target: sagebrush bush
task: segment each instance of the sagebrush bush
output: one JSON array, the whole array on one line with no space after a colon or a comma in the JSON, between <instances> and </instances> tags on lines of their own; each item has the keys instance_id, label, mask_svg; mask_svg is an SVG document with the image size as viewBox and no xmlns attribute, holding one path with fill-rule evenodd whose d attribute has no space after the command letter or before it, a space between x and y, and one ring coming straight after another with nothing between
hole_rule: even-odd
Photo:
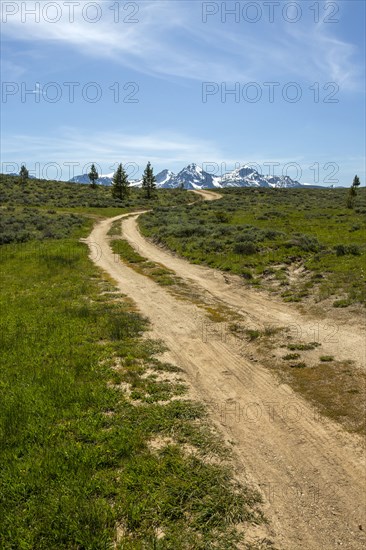
<instances>
[{"instance_id":1,"label":"sagebrush bush","mask_svg":"<svg viewBox=\"0 0 366 550\"><path fill-rule=\"evenodd\" d=\"M253 285L260 281L273 291L279 291L285 300L300 301L311 294L310 289L314 287L317 302L333 296L348 305L357 302L365 303L364 286L365 281L360 272L362 258L366 249L364 235L366 227L362 214L366 209L366 189L359 189L354 210L346 209L347 189L271 189L233 188L220 190L222 197L219 201L201 202L191 206L184 206L158 213L154 212L142 216L139 221L142 232L148 236L158 236L159 241L189 259L239 274L249 268L253 270ZM292 278L278 270L278 265L303 267L303 281L296 275ZM275 277L268 278L263 274L273 266L277 267ZM339 244L340 233L344 242L337 255L335 247ZM227 217L219 215L220 223L217 218L218 213L230 213ZM309 271L321 276L315 279ZM200 226L206 229L204 233L199 231Z\"/></svg>"},{"instance_id":2,"label":"sagebrush bush","mask_svg":"<svg viewBox=\"0 0 366 550\"><path fill-rule=\"evenodd\" d=\"M248 255L255 254L257 251L257 247L251 242L239 242L234 245L233 252L236 254Z\"/></svg>"},{"instance_id":3,"label":"sagebrush bush","mask_svg":"<svg viewBox=\"0 0 366 550\"><path fill-rule=\"evenodd\" d=\"M343 244L339 244L334 247L337 256L339 256L352 255L357 256L361 255L361 250L359 246L354 244L348 245Z\"/></svg>"}]
</instances>

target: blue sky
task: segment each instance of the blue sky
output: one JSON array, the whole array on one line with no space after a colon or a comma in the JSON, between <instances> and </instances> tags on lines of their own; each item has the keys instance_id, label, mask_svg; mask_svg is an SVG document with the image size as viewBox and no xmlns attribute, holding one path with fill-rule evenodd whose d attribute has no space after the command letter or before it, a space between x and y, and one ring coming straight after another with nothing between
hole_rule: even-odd
<instances>
[{"instance_id":1,"label":"blue sky","mask_svg":"<svg viewBox=\"0 0 366 550\"><path fill-rule=\"evenodd\" d=\"M194 161L216 175L242 164L254 164L263 173L287 174L308 183L350 185L356 172L365 181L365 99L364 95L365 5L364 1L234 2L159 0L139 2L98 1L19 2L3 0L1 4L2 34L2 124L1 129L2 171L11 171L24 161L36 176L64 178L81 173L87 163L96 162L104 174L112 172L118 161L128 165L128 172L136 178L150 159L156 172L167 167L175 171Z\"/></svg>"}]
</instances>

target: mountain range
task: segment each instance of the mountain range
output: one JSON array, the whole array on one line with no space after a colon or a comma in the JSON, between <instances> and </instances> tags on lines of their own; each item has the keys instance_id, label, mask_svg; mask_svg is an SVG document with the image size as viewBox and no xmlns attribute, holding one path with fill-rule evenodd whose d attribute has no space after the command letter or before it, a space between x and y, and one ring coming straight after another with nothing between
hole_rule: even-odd
<instances>
[{"instance_id":1,"label":"mountain range","mask_svg":"<svg viewBox=\"0 0 366 550\"><path fill-rule=\"evenodd\" d=\"M245 165L221 176L216 176L205 171L198 164L192 163L185 167L177 174L167 169L163 170L156 175L156 188L176 188L183 187L186 189L191 189L237 187L256 187L279 188L287 188L310 187L310 185L301 183L292 179L288 176L273 176L261 174L252 167ZM113 173L101 176L97 181L98 184L108 186L112 184ZM73 177L70 181L76 183L90 183L87 173ZM130 180L130 186L137 187L141 187L142 183L142 179L138 180Z\"/></svg>"}]
</instances>

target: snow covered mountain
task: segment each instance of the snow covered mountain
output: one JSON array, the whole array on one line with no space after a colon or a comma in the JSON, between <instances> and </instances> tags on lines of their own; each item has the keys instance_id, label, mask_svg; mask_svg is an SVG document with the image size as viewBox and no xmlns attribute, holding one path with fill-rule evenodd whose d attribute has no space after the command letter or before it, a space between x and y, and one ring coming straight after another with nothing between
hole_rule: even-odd
<instances>
[{"instance_id":1,"label":"snow covered mountain","mask_svg":"<svg viewBox=\"0 0 366 550\"><path fill-rule=\"evenodd\" d=\"M113 177L114 173L109 173L111 174L101 175L95 182L99 185L108 186L112 185ZM87 173L86 174L78 175L72 178L67 182L75 183L90 184L90 180ZM131 179L133 180L129 180L131 188L136 186L140 187L142 183L142 180Z\"/></svg>"},{"instance_id":2,"label":"snow covered mountain","mask_svg":"<svg viewBox=\"0 0 366 550\"><path fill-rule=\"evenodd\" d=\"M251 167L247 166L243 166L221 176L217 176L204 171L201 167L194 163L192 163L180 171L175 177L171 171L168 176L170 177L158 184L158 174L157 179L157 186L164 188L174 188L184 186L185 189L219 188L230 187L270 187L275 188L279 187L284 188L303 187L298 181L293 180L288 176L264 176Z\"/></svg>"},{"instance_id":3,"label":"snow covered mountain","mask_svg":"<svg viewBox=\"0 0 366 550\"><path fill-rule=\"evenodd\" d=\"M303 186L297 181L293 180L288 176L265 176L257 172L254 168L245 165L224 175L220 180L221 187L270 187L275 188L280 187L282 188L299 187Z\"/></svg>"},{"instance_id":4,"label":"snow covered mountain","mask_svg":"<svg viewBox=\"0 0 366 550\"><path fill-rule=\"evenodd\" d=\"M105 175L101 175L96 181L97 184L107 186L111 185L113 176L113 172L112 174ZM88 174L84 174L73 177L68 182L77 183L90 184L90 180L88 176Z\"/></svg>"},{"instance_id":5,"label":"snow covered mountain","mask_svg":"<svg viewBox=\"0 0 366 550\"><path fill-rule=\"evenodd\" d=\"M194 189L211 188L215 187L214 182L215 179L214 176L206 172L200 167L197 164L193 163L187 166L180 171L174 178L171 182L170 186L175 187L183 187L186 189Z\"/></svg>"},{"instance_id":6,"label":"snow covered mountain","mask_svg":"<svg viewBox=\"0 0 366 550\"><path fill-rule=\"evenodd\" d=\"M156 183L157 187L165 187L163 188L175 187L174 182L175 174L171 171L167 169L165 169L156 175ZM141 182L142 184L142 179Z\"/></svg>"},{"instance_id":7,"label":"snow covered mountain","mask_svg":"<svg viewBox=\"0 0 366 550\"><path fill-rule=\"evenodd\" d=\"M304 187L297 181L293 180L288 176L276 176L262 175L252 167L244 165L236 169L221 176L217 176L204 171L199 165L192 163L181 170L178 174L174 174L171 170L165 169L156 175L156 184L157 188L176 188L183 187L187 189L217 188L232 187L251 187L284 188ZM112 184L113 173L105 175L101 175L97 182L98 184L108 186ZM76 176L68 181L76 183L90 183L87 173L82 175ZM141 179L139 180L131 180L130 185L134 187L139 187L143 184Z\"/></svg>"}]
</instances>

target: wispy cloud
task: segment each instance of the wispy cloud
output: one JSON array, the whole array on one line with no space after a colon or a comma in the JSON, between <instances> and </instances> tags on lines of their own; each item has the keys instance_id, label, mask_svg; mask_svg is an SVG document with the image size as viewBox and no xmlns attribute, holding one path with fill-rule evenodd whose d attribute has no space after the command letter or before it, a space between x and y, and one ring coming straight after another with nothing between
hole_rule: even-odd
<instances>
[{"instance_id":1,"label":"wispy cloud","mask_svg":"<svg viewBox=\"0 0 366 550\"><path fill-rule=\"evenodd\" d=\"M52 162L58 163L67 173L67 163L76 162L80 164L80 168L88 162L96 162L107 172L118 162L136 163L140 168L144 168L148 160L162 168L171 167L193 161L201 162L215 161L223 157L214 143L187 136L164 132L160 132L145 134L137 134L97 131L94 135L71 128L64 127L52 136L45 136L25 134L16 134L8 136L2 145L3 159L4 163L22 162L28 159L34 164L38 162L45 164Z\"/></svg>"},{"instance_id":2,"label":"wispy cloud","mask_svg":"<svg viewBox=\"0 0 366 550\"><path fill-rule=\"evenodd\" d=\"M2 57L0 64L2 78L3 82L17 80L26 73L26 68L23 66L12 61L7 60Z\"/></svg>"},{"instance_id":3,"label":"wispy cloud","mask_svg":"<svg viewBox=\"0 0 366 550\"><path fill-rule=\"evenodd\" d=\"M1 171L10 171L17 170L10 164L19 165L25 161L28 169L36 175L42 177L56 177L60 179L68 179L83 172L83 168L93 162L97 163L103 173L111 173L119 162L128 163L134 178L140 175L149 159L157 170L168 168L177 171L189 163L195 162L216 175L220 175L243 164L250 164L263 174L287 174L302 181L310 181L314 174L309 168L314 165L314 159L299 155L295 157L273 157L273 151L248 151L233 157L233 151L222 150L215 142L195 138L191 136L164 132L159 132L144 134L136 134L113 132L82 132L72 127L64 127L57 130L53 136L45 136L33 134L15 134L8 136L2 145L3 159ZM360 167L364 165L365 157L346 157L338 160L341 170L357 168L360 176L364 179L364 174ZM322 166L330 159L317 156L317 161ZM53 168L52 163L58 164L59 169Z\"/></svg>"},{"instance_id":4,"label":"wispy cloud","mask_svg":"<svg viewBox=\"0 0 366 550\"><path fill-rule=\"evenodd\" d=\"M309 23L305 19L295 24L290 24L280 19L274 24L250 24L244 22L236 26L225 24L218 18L208 24L202 23L200 2L177 2L147 1L140 4L137 23L121 22L117 24L113 22L113 12L107 8L113 3L101 2L103 16L99 22L92 24L82 18L82 5L75 7L75 21L70 24L66 16L56 23L49 23L42 18L38 24L31 18L22 24L19 16L10 16L2 28L6 36L35 43L49 42L51 46L63 46L87 56L106 58L142 73L165 78L177 77L187 79L217 81L267 81L278 77L341 82L345 88L356 89L360 82L361 70L354 60L355 46L337 38L337 26ZM35 5L33 1L21 4Z\"/></svg>"}]
</instances>

